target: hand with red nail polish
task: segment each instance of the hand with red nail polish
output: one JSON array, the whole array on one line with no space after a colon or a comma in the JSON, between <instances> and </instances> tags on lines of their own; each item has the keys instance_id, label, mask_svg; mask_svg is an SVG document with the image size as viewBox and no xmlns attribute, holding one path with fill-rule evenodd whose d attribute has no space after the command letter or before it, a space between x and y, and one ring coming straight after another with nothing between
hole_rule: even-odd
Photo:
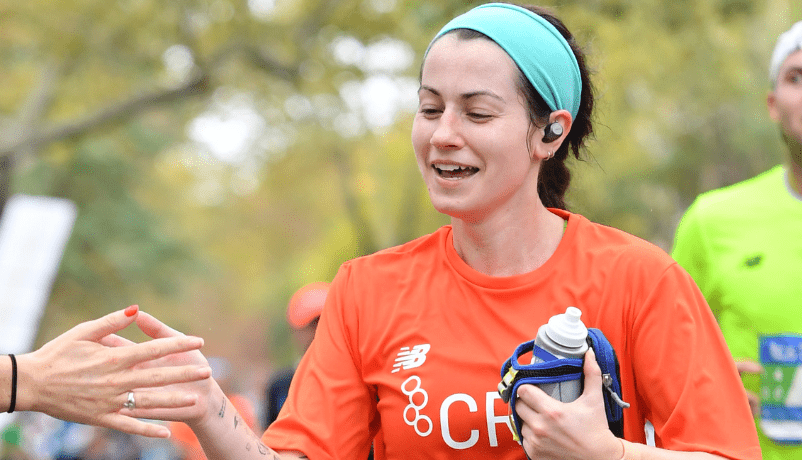
<instances>
[{"instance_id":1,"label":"hand with red nail polish","mask_svg":"<svg viewBox=\"0 0 802 460\"><path fill-rule=\"evenodd\" d=\"M179 335L134 343L115 334L131 324L141 315L138 305L133 305L97 319L79 324L33 352L16 356L15 411L38 411L64 420L106 427L129 433L153 437L167 437L171 434L165 426L136 419L134 411L182 408L191 407L197 403L197 396L185 391L155 388L207 379L211 376L211 370L207 363L178 363L165 359L173 355L197 350L203 346L202 338ZM11 359L1 357L0 362L0 410L7 410L11 407L13 375Z\"/></svg>"}]
</instances>

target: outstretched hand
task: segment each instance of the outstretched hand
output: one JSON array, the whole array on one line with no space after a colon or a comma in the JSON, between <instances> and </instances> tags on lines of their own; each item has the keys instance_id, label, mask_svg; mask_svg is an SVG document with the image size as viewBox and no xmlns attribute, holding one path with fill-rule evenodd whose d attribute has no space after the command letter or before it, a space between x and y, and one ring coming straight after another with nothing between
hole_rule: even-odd
<instances>
[{"instance_id":1,"label":"outstretched hand","mask_svg":"<svg viewBox=\"0 0 802 460\"><path fill-rule=\"evenodd\" d=\"M584 391L578 399L569 403L564 403L551 397L534 385L520 385L515 409L522 420L523 447L530 458L545 459L590 460L603 460L620 459L623 455L623 446L609 429L605 413L603 395L601 371L596 361L594 351L590 348L585 355L584 366Z\"/></svg>"},{"instance_id":2,"label":"outstretched hand","mask_svg":"<svg viewBox=\"0 0 802 460\"><path fill-rule=\"evenodd\" d=\"M212 404L210 400L218 387L214 379L209 378L201 380L194 380L174 381L171 385L150 389L158 393L173 394L179 394L195 400L195 404L178 406L142 406L138 404L134 410L124 409L123 413L142 418L171 421L182 421L191 425L200 420L210 412L209 408ZM209 368L208 362L201 352L195 348L179 353L175 353L144 364L145 369L158 369L163 366L172 367L176 366ZM140 312L136 319L137 326L154 341L173 340L180 339L184 334L171 328L148 313Z\"/></svg>"},{"instance_id":3,"label":"outstretched hand","mask_svg":"<svg viewBox=\"0 0 802 460\"><path fill-rule=\"evenodd\" d=\"M134 391L136 410L154 410L158 408L185 408L194 406L198 401L195 395L179 391L160 391L147 389L210 379L211 369L206 362L186 363L168 361L170 356L179 356L202 347L202 338L181 335L151 340L137 344L115 335L121 330L133 323L141 314L135 305L97 319L79 324L33 352L17 356L18 370L17 409L39 411L64 420L106 427L133 434L155 437L168 437L170 433L165 426L138 420L122 406L127 402L129 391Z\"/></svg>"}]
</instances>

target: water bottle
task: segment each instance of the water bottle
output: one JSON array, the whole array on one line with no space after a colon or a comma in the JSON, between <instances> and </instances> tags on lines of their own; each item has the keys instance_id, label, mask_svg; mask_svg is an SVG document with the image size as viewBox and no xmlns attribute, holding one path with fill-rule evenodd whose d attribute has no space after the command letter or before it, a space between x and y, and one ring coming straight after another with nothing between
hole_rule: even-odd
<instances>
[{"instance_id":1,"label":"water bottle","mask_svg":"<svg viewBox=\"0 0 802 460\"><path fill-rule=\"evenodd\" d=\"M581 312L577 307L569 306L564 314L553 315L546 324L542 325L538 330L535 341L535 345L550 353L560 359L582 359L588 348L586 339L588 334L587 328L580 319ZM538 385L542 390L554 398L564 402L570 402L576 400L581 395L581 379L576 379L562 382ZM532 364L544 361L533 354Z\"/></svg>"}]
</instances>

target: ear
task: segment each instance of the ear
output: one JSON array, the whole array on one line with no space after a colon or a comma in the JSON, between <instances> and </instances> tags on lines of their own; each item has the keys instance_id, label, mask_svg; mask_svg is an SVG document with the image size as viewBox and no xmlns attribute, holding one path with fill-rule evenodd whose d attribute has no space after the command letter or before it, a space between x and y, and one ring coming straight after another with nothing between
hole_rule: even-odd
<instances>
[{"instance_id":1,"label":"ear","mask_svg":"<svg viewBox=\"0 0 802 460\"><path fill-rule=\"evenodd\" d=\"M552 112L549 117L549 120L544 127L533 130L532 136L529 143L532 147L532 160L537 159L540 161L544 161L551 157L558 150L565 139L571 128L573 119L571 113L566 110L563 109ZM555 122L560 124L563 129L562 134L557 138L550 142L544 142L545 128Z\"/></svg>"},{"instance_id":2,"label":"ear","mask_svg":"<svg viewBox=\"0 0 802 460\"><path fill-rule=\"evenodd\" d=\"M770 117L773 121L778 122L780 121L780 115L777 109L776 104L776 96L775 91L770 91L767 95L767 99L766 97L768 112Z\"/></svg>"}]
</instances>

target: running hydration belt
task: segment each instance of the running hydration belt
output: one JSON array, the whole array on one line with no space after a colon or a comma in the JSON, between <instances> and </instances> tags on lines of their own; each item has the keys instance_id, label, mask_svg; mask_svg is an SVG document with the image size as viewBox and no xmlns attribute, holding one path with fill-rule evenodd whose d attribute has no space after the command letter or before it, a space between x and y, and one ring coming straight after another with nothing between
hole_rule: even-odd
<instances>
[{"instance_id":1,"label":"running hydration belt","mask_svg":"<svg viewBox=\"0 0 802 460\"><path fill-rule=\"evenodd\" d=\"M543 349L534 345L534 340L519 344L512 356L503 365L501 371L502 380L498 386L498 391L505 403L509 404L510 412L507 423L516 441L522 443L522 436L521 432L522 422L515 408L518 386L525 384L549 384L579 379L581 385L585 383L582 377L583 359L560 359ZM630 406L621 399L621 387L619 375L619 364L613 347L599 329L588 328L587 344L594 350L602 375L604 405L609 428L618 438L623 438L623 409ZM525 365L519 364L519 357L530 352L544 361Z\"/></svg>"}]
</instances>

